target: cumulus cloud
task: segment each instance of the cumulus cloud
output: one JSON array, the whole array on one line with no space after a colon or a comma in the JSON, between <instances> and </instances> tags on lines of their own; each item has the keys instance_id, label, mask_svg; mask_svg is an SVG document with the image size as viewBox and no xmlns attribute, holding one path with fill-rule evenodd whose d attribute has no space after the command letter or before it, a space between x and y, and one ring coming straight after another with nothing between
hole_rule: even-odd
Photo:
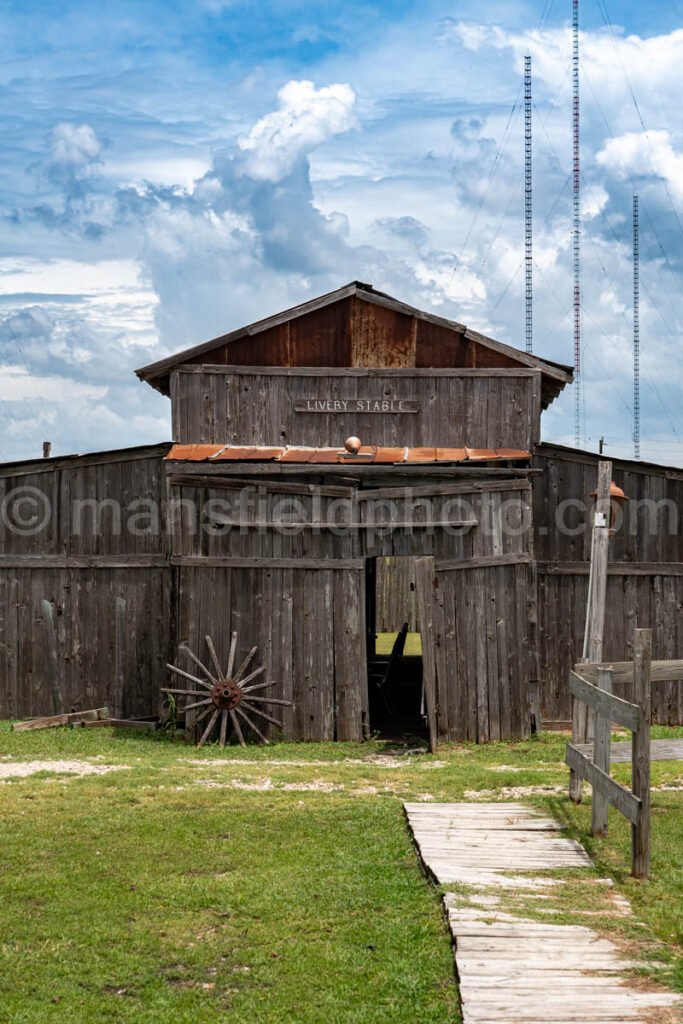
<instances>
[{"instance_id":1,"label":"cumulus cloud","mask_svg":"<svg viewBox=\"0 0 683 1024\"><path fill-rule=\"evenodd\" d=\"M683 153L677 152L673 144L669 130L656 130L647 132L629 132L609 140L597 154L596 159L599 165L613 172L620 178L640 178L654 176L667 182L674 198L681 202L683 198Z\"/></svg>"},{"instance_id":2,"label":"cumulus cloud","mask_svg":"<svg viewBox=\"0 0 683 1024\"><path fill-rule=\"evenodd\" d=\"M50 134L49 143L49 155L45 165L48 176L54 183L62 185L91 175L101 162L102 145L91 125L63 122L56 125Z\"/></svg>"},{"instance_id":3,"label":"cumulus cloud","mask_svg":"<svg viewBox=\"0 0 683 1024\"><path fill-rule=\"evenodd\" d=\"M277 94L278 107L255 123L247 135L237 141L243 156L244 173L255 180L277 182L291 172L296 162L334 136L350 130L356 123L354 112L356 94L349 84L333 84L316 90L312 81L289 81Z\"/></svg>"}]
</instances>

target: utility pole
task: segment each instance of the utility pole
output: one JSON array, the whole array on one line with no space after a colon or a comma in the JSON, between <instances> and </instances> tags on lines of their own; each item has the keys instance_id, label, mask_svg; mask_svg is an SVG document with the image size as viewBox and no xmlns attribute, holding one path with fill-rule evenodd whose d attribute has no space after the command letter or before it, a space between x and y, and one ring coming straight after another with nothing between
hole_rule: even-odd
<instances>
[{"instance_id":1,"label":"utility pole","mask_svg":"<svg viewBox=\"0 0 683 1024\"><path fill-rule=\"evenodd\" d=\"M532 98L531 55L526 55L524 59L524 82L525 116L524 120L525 128L524 142L525 160L525 283L526 317L525 329L526 351L530 354L533 350L533 245L532 222Z\"/></svg>"},{"instance_id":2,"label":"utility pole","mask_svg":"<svg viewBox=\"0 0 683 1024\"><path fill-rule=\"evenodd\" d=\"M581 447L581 423L582 359L581 317L580 206L580 125L579 80L579 0L572 0L573 18L573 43L572 62L573 84L573 265L574 288L573 293L574 323L574 367L575 381L574 388L575 410L575 446Z\"/></svg>"}]
</instances>

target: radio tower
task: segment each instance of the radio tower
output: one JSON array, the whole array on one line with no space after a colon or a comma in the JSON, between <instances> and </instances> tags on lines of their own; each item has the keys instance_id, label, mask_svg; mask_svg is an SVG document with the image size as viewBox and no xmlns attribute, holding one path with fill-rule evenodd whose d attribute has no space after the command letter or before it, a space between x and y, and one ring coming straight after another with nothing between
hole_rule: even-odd
<instances>
[{"instance_id":1,"label":"radio tower","mask_svg":"<svg viewBox=\"0 0 683 1024\"><path fill-rule=\"evenodd\" d=\"M640 460L640 359L639 306L639 200L638 196L634 194L633 199L633 381L633 434L634 456L636 460Z\"/></svg>"},{"instance_id":2,"label":"radio tower","mask_svg":"<svg viewBox=\"0 0 683 1024\"><path fill-rule=\"evenodd\" d=\"M525 137L525 285L526 317L525 328L526 350L530 354L533 350L533 258L532 217L532 99L531 56L526 54L524 61Z\"/></svg>"},{"instance_id":3,"label":"radio tower","mask_svg":"<svg viewBox=\"0 0 683 1024\"><path fill-rule=\"evenodd\" d=\"M582 372L581 305L580 220L580 116L579 93L579 0L572 0L573 10L573 49L572 60L573 82L573 267L574 289L573 299L574 317L574 365L575 383L574 387L575 409L575 446L581 447L581 406Z\"/></svg>"}]
</instances>

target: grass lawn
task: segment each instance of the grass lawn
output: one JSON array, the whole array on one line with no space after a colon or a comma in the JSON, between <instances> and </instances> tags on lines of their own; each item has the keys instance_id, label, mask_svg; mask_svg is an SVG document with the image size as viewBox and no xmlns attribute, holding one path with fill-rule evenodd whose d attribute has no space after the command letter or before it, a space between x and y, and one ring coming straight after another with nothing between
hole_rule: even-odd
<instances>
[{"instance_id":1,"label":"grass lawn","mask_svg":"<svg viewBox=\"0 0 683 1024\"><path fill-rule=\"evenodd\" d=\"M588 841L589 805L574 809L554 787L565 787L564 737L549 734L527 743L445 748L435 755L406 753L384 743L304 745L197 750L159 736L103 730L57 730L13 735L5 723L0 727L0 769L16 761L73 761L124 767L106 774L74 777L52 771L0 783L0 1021L21 1024L113 1022L296 1024L443 1024L459 1020L452 954L437 891L422 875L401 810L404 799L517 799L516 787L534 787L528 798L563 818L597 858L597 875L609 872L633 903L638 924L606 922L636 944L646 963L658 956L658 975L683 987L683 868L683 790L654 791L653 882L635 884L628 876L628 830L615 814L609 840ZM652 785L683 784L683 763L655 763ZM594 901L590 870L577 878L570 912Z\"/></svg>"}]
</instances>

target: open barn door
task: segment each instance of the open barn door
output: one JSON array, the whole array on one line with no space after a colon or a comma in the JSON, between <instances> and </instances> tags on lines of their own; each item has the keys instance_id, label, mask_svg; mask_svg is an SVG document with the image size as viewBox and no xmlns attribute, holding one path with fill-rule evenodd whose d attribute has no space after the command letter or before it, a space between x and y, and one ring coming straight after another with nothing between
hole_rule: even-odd
<instances>
[{"instance_id":1,"label":"open barn door","mask_svg":"<svg viewBox=\"0 0 683 1024\"><path fill-rule=\"evenodd\" d=\"M438 679L436 655L438 607L435 592L438 586L433 557L422 557L415 560L415 577L422 642L424 703L428 726L430 751L435 751L438 741L437 710Z\"/></svg>"}]
</instances>

